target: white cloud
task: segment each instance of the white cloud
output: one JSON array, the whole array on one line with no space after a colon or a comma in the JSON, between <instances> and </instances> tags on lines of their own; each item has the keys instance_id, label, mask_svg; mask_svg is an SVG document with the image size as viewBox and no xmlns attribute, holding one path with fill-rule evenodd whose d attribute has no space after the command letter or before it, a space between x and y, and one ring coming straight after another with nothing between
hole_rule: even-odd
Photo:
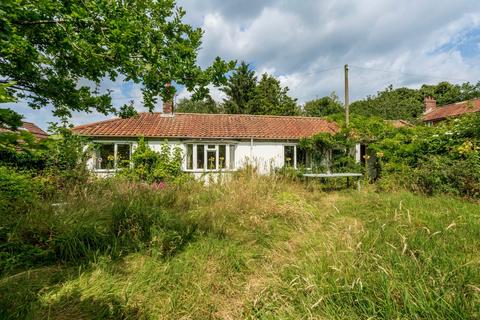
<instances>
[{"instance_id":1,"label":"white cloud","mask_svg":"<svg viewBox=\"0 0 480 320\"><path fill-rule=\"evenodd\" d=\"M477 0L404 0L372 0L366 1L344 0L314 0L296 1L274 0L257 1L253 0L178 0L179 4L187 10L186 21L204 30L203 44L199 54L199 62L204 68L217 56L227 59L244 60L254 65L257 74L268 72L278 77L282 83L290 88L290 94L301 102L336 91L339 96L343 97L343 64L351 64L350 75L351 99L358 99L382 89L391 84L395 86L418 86L424 83L434 83L444 80L453 82L478 81L480 72L480 57L465 55L461 46L477 47L478 37L466 37L471 31L480 29L480 7ZM101 87L114 89L114 101L126 103L129 96L141 96L140 88L135 87L127 92L119 82L105 82ZM93 121L97 116L79 116L74 117L75 123ZM220 101L223 97L219 89L212 89L212 95ZM177 98L189 96L188 92L181 88ZM141 98L135 98L135 106L141 110Z\"/></svg>"}]
</instances>

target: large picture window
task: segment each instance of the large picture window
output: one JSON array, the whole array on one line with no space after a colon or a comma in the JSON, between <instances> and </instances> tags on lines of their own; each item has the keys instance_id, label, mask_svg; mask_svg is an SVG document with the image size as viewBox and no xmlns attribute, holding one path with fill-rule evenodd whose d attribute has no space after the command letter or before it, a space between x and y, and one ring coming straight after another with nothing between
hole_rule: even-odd
<instances>
[{"instance_id":1,"label":"large picture window","mask_svg":"<svg viewBox=\"0 0 480 320\"><path fill-rule=\"evenodd\" d=\"M95 169L106 170L112 170L122 168L126 168L130 166L132 148L131 144L123 143L101 143L98 148L96 154Z\"/></svg>"},{"instance_id":2,"label":"large picture window","mask_svg":"<svg viewBox=\"0 0 480 320\"><path fill-rule=\"evenodd\" d=\"M196 170L215 171L227 169L227 170L235 168L235 146L227 144L186 144L186 151L185 166L186 170Z\"/></svg>"}]
</instances>

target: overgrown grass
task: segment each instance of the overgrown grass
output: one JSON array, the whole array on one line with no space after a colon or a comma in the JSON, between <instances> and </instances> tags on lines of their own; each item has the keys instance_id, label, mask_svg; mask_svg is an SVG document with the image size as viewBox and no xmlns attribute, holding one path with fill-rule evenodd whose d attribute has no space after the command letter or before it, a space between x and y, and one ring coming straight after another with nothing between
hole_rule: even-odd
<instances>
[{"instance_id":1,"label":"overgrown grass","mask_svg":"<svg viewBox=\"0 0 480 320\"><path fill-rule=\"evenodd\" d=\"M0 318L9 319L229 319L252 318L270 319L349 318L441 318L460 319L480 317L480 208L477 204L449 197L426 197L404 192L379 194L369 190L361 192L350 190L325 193L314 186L307 188L300 182L285 181L278 177L253 177L247 174L240 174L226 184L204 186L193 182L160 190L116 180L98 182L51 200L61 204L52 207L50 202L37 203L26 212L15 212L2 220L3 254L7 259L2 259L3 276L0 280Z\"/></svg>"}]
</instances>

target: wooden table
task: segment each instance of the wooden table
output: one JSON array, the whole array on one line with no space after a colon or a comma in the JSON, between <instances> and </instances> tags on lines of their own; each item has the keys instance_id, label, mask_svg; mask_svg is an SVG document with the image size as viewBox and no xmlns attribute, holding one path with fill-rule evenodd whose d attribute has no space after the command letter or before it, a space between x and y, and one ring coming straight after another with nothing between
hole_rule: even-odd
<instances>
[{"instance_id":1,"label":"wooden table","mask_svg":"<svg viewBox=\"0 0 480 320\"><path fill-rule=\"evenodd\" d=\"M357 178L357 190L361 191L360 190L361 188L360 179L363 175L360 173L321 173L317 174L313 173L307 173L302 175L307 178L335 178L346 177L347 179L347 189L349 186L349 177L353 177Z\"/></svg>"}]
</instances>

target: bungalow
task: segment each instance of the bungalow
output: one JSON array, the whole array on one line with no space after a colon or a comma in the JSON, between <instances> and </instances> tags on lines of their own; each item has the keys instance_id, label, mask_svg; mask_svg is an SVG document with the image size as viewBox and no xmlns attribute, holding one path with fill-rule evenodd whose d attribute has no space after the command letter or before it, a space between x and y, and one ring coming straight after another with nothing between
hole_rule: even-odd
<instances>
[{"instance_id":1,"label":"bungalow","mask_svg":"<svg viewBox=\"0 0 480 320\"><path fill-rule=\"evenodd\" d=\"M180 147L184 155L183 170L194 173L197 177L206 172L232 171L249 164L254 165L260 173L265 173L288 164L296 168L307 163L307 154L298 147L299 139L323 132L334 133L339 130L337 125L322 118L294 116L270 116L227 114L207 114L173 113L140 113L134 117L124 119L118 118L75 127L73 131L79 135L89 137L100 146L95 157L89 160L88 167L100 174L107 174L116 170L120 159L130 159L139 137L144 137L149 146L154 150L159 151L163 142L168 140L168 144Z\"/></svg>"},{"instance_id":2,"label":"bungalow","mask_svg":"<svg viewBox=\"0 0 480 320\"><path fill-rule=\"evenodd\" d=\"M476 99L465 101L455 103L442 106L437 106L435 98L429 97L425 97L424 103L425 109L422 120L428 124L431 125L444 120L448 118L460 116L467 113L480 112L480 99Z\"/></svg>"}]
</instances>

